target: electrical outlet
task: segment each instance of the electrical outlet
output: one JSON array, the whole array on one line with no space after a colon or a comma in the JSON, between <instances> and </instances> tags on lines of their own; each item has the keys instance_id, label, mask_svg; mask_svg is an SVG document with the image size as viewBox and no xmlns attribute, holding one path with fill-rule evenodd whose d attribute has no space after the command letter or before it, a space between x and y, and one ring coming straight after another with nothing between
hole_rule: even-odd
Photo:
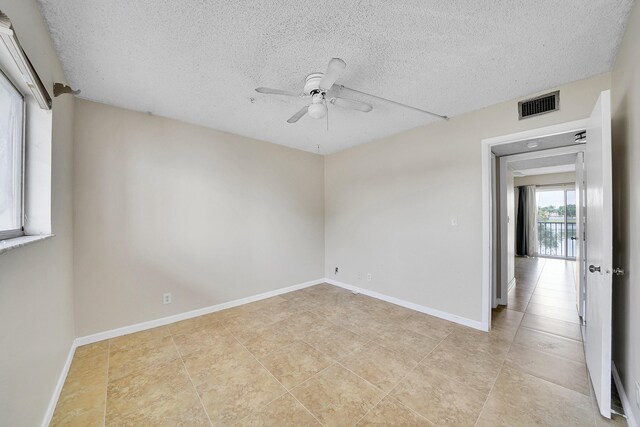
<instances>
[{"instance_id":1,"label":"electrical outlet","mask_svg":"<svg viewBox=\"0 0 640 427\"><path fill-rule=\"evenodd\" d=\"M164 293L163 296L163 304L170 304L172 301L172 294L170 293Z\"/></svg>"},{"instance_id":2,"label":"electrical outlet","mask_svg":"<svg viewBox=\"0 0 640 427\"><path fill-rule=\"evenodd\" d=\"M358 272L357 275L357 280L360 281L362 280L362 272Z\"/></svg>"},{"instance_id":3,"label":"electrical outlet","mask_svg":"<svg viewBox=\"0 0 640 427\"><path fill-rule=\"evenodd\" d=\"M367 273L367 281L371 281L372 279L372 273Z\"/></svg>"},{"instance_id":4,"label":"electrical outlet","mask_svg":"<svg viewBox=\"0 0 640 427\"><path fill-rule=\"evenodd\" d=\"M640 383L636 382L635 383L636 400L636 404L640 409Z\"/></svg>"},{"instance_id":5,"label":"electrical outlet","mask_svg":"<svg viewBox=\"0 0 640 427\"><path fill-rule=\"evenodd\" d=\"M336 265L335 269L335 273L333 273L337 275L339 270L339 269Z\"/></svg>"}]
</instances>

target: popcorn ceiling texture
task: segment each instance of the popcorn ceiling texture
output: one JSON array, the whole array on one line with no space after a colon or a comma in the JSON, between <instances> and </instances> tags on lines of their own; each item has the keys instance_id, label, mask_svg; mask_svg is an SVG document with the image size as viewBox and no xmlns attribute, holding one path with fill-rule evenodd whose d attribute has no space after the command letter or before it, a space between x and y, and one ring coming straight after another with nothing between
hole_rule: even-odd
<instances>
[{"instance_id":1,"label":"popcorn ceiling texture","mask_svg":"<svg viewBox=\"0 0 640 427\"><path fill-rule=\"evenodd\" d=\"M633 0L495 1L369 1L195 0L39 0L70 84L82 90L82 98L193 123L304 150L331 153L431 122L433 117L352 93L343 95L364 100L375 106L371 113L344 110L330 105L328 132L325 121L305 117L294 125L285 121L305 104L305 100L255 93L254 88L261 86L301 91L306 74L317 71L323 72L330 57L344 58L348 67L337 83L442 114L453 116L610 70Z\"/></svg>"}]
</instances>

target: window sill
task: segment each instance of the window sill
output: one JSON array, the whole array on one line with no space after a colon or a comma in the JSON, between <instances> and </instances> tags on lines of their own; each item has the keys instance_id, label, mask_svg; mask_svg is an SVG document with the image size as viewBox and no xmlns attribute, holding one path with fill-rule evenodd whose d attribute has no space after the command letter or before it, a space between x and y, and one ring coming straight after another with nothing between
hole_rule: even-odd
<instances>
[{"instance_id":1,"label":"window sill","mask_svg":"<svg viewBox=\"0 0 640 427\"><path fill-rule=\"evenodd\" d=\"M20 247L36 242L48 239L55 236L54 234L49 234L47 235L23 236L4 240L0 241L0 254L11 250Z\"/></svg>"}]
</instances>

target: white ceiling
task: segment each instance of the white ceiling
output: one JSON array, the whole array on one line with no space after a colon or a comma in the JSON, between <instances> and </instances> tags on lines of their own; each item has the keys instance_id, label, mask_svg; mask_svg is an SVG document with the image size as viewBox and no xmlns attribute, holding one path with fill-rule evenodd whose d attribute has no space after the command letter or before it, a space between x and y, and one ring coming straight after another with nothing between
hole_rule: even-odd
<instances>
[{"instance_id":1,"label":"white ceiling","mask_svg":"<svg viewBox=\"0 0 640 427\"><path fill-rule=\"evenodd\" d=\"M576 132L569 132L566 133L551 135L539 138L534 138L527 140L518 141L506 144L502 144L493 146L491 151L498 157L536 151L546 150L566 146L581 144L585 142L576 142L575 138ZM535 144L529 147L528 144Z\"/></svg>"},{"instance_id":2,"label":"white ceiling","mask_svg":"<svg viewBox=\"0 0 640 427\"><path fill-rule=\"evenodd\" d=\"M351 1L269 0L241 1L217 0L39 0L70 84L82 90L82 98L181 120L305 150L331 153L434 121L433 117L375 100L367 100L375 107L371 113L330 109L328 132L324 121L304 117L295 125L285 121L304 105L305 100L258 94L254 90L258 85L300 91L306 74L324 70L330 57L344 58L348 67L337 83L449 116L453 116L610 70L632 0L494 1L439 1L412 0L397 2L374 0Z\"/></svg>"},{"instance_id":3,"label":"white ceiling","mask_svg":"<svg viewBox=\"0 0 640 427\"><path fill-rule=\"evenodd\" d=\"M508 167L518 176L538 175L567 172L575 172L576 153L571 153L569 154L562 154L545 157L511 161L507 163Z\"/></svg>"}]
</instances>

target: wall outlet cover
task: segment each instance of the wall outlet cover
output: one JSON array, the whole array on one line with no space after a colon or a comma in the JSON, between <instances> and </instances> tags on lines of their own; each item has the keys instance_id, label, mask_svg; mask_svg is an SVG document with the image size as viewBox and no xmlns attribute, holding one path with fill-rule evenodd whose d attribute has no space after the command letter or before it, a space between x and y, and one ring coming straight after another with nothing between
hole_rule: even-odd
<instances>
[{"instance_id":1,"label":"wall outlet cover","mask_svg":"<svg viewBox=\"0 0 640 427\"><path fill-rule=\"evenodd\" d=\"M163 304L170 304L172 301L172 294L170 293L164 293L163 296Z\"/></svg>"},{"instance_id":2,"label":"wall outlet cover","mask_svg":"<svg viewBox=\"0 0 640 427\"><path fill-rule=\"evenodd\" d=\"M367 281L371 281L372 279L372 273L367 273Z\"/></svg>"}]
</instances>

